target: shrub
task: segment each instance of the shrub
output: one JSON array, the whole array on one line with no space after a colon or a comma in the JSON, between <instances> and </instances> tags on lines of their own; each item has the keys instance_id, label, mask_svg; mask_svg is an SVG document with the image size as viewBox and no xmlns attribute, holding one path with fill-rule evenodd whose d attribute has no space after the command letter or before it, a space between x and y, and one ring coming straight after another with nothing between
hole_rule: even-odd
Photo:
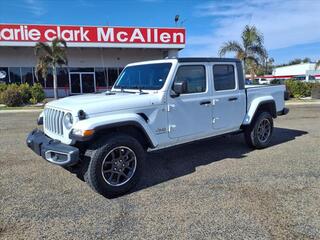
<instances>
[{"instance_id":1,"label":"shrub","mask_svg":"<svg viewBox=\"0 0 320 240\"><path fill-rule=\"evenodd\" d=\"M4 83L0 83L0 93L4 92L7 88L8 85Z\"/></svg>"},{"instance_id":2,"label":"shrub","mask_svg":"<svg viewBox=\"0 0 320 240\"><path fill-rule=\"evenodd\" d=\"M31 103L35 104L36 103L42 102L45 98L45 94L41 85L42 84L36 83L31 87L31 97L30 99Z\"/></svg>"},{"instance_id":3,"label":"shrub","mask_svg":"<svg viewBox=\"0 0 320 240\"><path fill-rule=\"evenodd\" d=\"M285 83L288 93L289 91L290 97L293 97L298 98L311 96L311 91L313 84L313 83L304 82L297 80L289 79L291 80L286 80Z\"/></svg>"},{"instance_id":4,"label":"shrub","mask_svg":"<svg viewBox=\"0 0 320 240\"><path fill-rule=\"evenodd\" d=\"M22 99L22 95L18 85L14 84L10 84L4 92L2 92L1 96L2 102L8 106L9 107L21 106L23 103Z\"/></svg>"},{"instance_id":5,"label":"shrub","mask_svg":"<svg viewBox=\"0 0 320 240\"><path fill-rule=\"evenodd\" d=\"M31 87L28 83L24 83L19 85L19 89L21 93L22 98L22 102L25 104L29 103L32 96L31 93Z\"/></svg>"},{"instance_id":6,"label":"shrub","mask_svg":"<svg viewBox=\"0 0 320 240\"><path fill-rule=\"evenodd\" d=\"M320 83L315 83L312 88L311 94L312 98L319 99L320 99Z\"/></svg>"},{"instance_id":7,"label":"shrub","mask_svg":"<svg viewBox=\"0 0 320 240\"><path fill-rule=\"evenodd\" d=\"M2 98L2 94L7 88L7 84L3 83L0 83L0 104L4 103L3 102Z\"/></svg>"}]
</instances>

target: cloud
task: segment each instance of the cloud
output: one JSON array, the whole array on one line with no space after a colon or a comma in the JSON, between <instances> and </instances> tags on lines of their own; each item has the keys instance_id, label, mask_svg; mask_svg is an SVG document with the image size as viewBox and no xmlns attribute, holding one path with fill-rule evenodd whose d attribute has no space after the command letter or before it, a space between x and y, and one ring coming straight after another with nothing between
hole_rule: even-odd
<instances>
[{"instance_id":1,"label":"cloud","mask_svg":"<svg viewBox=\"0 0 320 240\"><path fill-rule=\"evenodd\" d=\"M246 24L254 25L264 34L265 40L265 45L268 50L271 50L290 47L295 45L312 43L316 42L320 42L320 31L317 30L320 22L319 18L320 6L320 1L288 0L246 0L242 1L223 1L207 2L195 7L194 16L200 18L205 18L209 19L208 28L211 28L208 34L200 36L187 36L187 47L184 53L186 55L193 55L193 54L206 56L209 55L217 55L218 50L222 43L229 40L240 40L240 35L243 28Z\"/></svg>"},{"instance_id":2,"label":"cloud","mask_svg":"<svg viewBox=\"0 0 320 240\"><path fill-rule=\"evenodd\" d=\"M22 8L29 12L38 17L42 16L47 12L42 2L41 1L33 0L25 0L25 4L20 6Z\"/></svg>"}]
</instances>

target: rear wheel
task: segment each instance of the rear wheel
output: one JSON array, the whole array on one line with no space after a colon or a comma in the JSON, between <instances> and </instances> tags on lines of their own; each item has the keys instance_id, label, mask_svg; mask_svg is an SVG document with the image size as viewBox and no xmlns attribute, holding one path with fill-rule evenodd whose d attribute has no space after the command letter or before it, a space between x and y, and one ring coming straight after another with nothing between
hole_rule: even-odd
<instances>
[{"instance_id":1,"label":"rear wheel","mask_svg":"<svg viewBox=\"0 0 320 240\"><path fill-rule=\"evenodd\" d=\"M93 145L93 150L89 150L91 155L91 159L87 170L84 176L86 181L91 187L92 189L108 198L116 197L122 195L127 192L135 186L139 179L141 174L145 155L145 151L139 142L134 138L128 135L122 134L115 135L112 135L100 141Z\"/></svg>"},{"instance_id":2,"label":"rear wheel","mask_svg":"<svg viewBox=\"0 0 320 240\"><path fill-rule=\"evenodd\" d=\"M254 148L261 149L267 147L269 144L272 136L273 130L273 119L270 113L268 112L258 112L257 118L256 116L252 124L246 128L244 133L246 142L249 146Z\"/></svg>"}]
</instances>

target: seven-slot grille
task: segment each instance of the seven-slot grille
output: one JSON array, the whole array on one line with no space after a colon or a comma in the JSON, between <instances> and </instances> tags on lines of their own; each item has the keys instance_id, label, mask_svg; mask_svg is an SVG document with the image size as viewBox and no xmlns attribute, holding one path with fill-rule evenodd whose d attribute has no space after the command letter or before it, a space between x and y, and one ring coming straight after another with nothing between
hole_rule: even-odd
<instances>
[{"instance_id":1,"label":"seven-slot grille","mask_svg":"<svg viewBox=\"0 0 320 240\"><path fill-rule=\"evenodd\" d=\"M63 122L64 112L59 110L48 108L46 108L44 112L44 123L45 127L47 130L59 135L63 135Z\"/></svg>"}]
</instances>

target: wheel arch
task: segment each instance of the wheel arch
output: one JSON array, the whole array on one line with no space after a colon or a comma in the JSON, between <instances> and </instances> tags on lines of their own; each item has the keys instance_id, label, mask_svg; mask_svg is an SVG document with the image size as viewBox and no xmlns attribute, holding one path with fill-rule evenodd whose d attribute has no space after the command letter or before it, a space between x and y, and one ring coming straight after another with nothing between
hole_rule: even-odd
<instances>
[{"instance_id":1,"label":"wheel arch","mask_svg":"<svg viewBox=\"0 0 320 240\"><path fill-rule=\"evenodd\" d=\"M82 137L74 135L71 130L69 137L77 142L89 142L95 140L103 135L113 132L118 132L120 131L124 133L130 134L131 136L138 137L141 142L146 144L149 148L155 148L158 144L157 138L154 135L147 121L140 114L136 113L117 113L119 114L102 115L104 116L93 117L83 120L77 122L74 127L76 129L91 130L95 131L93 135L88 137Z\"/></svg>"},{"instance_id":2,"label":"wheel arch","mask_svg":"<svg viewBox=\"0 0 320 240\"><path fill-rule=\"evenodd\" d=\"M121 122L113 123L110 124L102 125L96 128L95 129L95 137L98 138L102 137L106 134L111 133L124 133L136 138L141 144L143 146L147 148L155 148L157 145L151 138L143 126L139 123L135 121L125 121Z\"/></svg>"},{"instance_id":3,"label":"wheel arch","mask_svg":"<svg viewBox=\"0 0 320 240\"><path fill-rule=\"evenodd\" d=\"M277 116L276 104L273 98L271 97L267 97L262 99L256 98L258 99L253 100L246 115L242 125L247 126L245 125L250 125L256 117L258 112L265 111L270 113L273 118L276 118Z\"/></svg>"}]
</instances>

